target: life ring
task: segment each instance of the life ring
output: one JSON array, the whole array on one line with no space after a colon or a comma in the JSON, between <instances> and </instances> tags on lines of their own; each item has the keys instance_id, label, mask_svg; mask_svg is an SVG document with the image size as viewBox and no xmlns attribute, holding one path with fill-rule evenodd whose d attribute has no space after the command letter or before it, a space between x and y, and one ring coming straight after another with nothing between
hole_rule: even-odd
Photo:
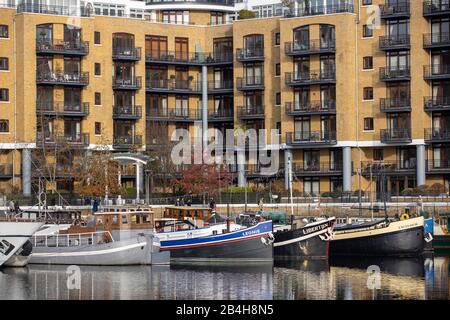
<instances>
[{"instance_id":1,"label":"life ring","mask_svg":"<svg viewBox=\"0 0 450 320\"><path fill-rule=\"evenodd\" d=\"M406 213L405 213L401 215L401 220L408 220L410 218L408 214Z\"/></svg>"}]
</instances>

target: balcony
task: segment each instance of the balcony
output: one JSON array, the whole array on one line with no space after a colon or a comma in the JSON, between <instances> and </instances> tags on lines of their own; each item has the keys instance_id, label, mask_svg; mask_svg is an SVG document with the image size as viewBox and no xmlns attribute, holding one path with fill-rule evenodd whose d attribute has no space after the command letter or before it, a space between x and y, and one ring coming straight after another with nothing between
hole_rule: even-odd
<instances>
[{"instance_id":1,"label":"balcony","mask_svg":"<svg viewBox=\"0 0 450 320\"><path fill-rule=\"evenodd\" d=\"M47 136L42 134L42 132L37 132L36 143L37 147L44 147L42 146L51 147L57 147L64 148L62 147L75 148L85 148L89 146L89 133L82 133L71 135L61 135L51 134Z\"/></svg>"},{"instance_id":2,"label":"balcony","mask_svg":"<svg viewBox=\"0 0 450 320\"><path fill-rule=\"evenodd\" d=\"M168 7L175 6L179 9L188 9L193 10L197 9L202 10L202 9L207 10L207 9L212 10L217 10L215 6L225 7L219 10L229 9L230 11L234 11L234 6L235 0L146 0L146 5L150 6L151 10L167 9L167 5Z\"/></svg>"},{"instance_id":3,"label":"balcony","mask_svg":"<svg viewBox=\"0 0 450 320\"><path fill-rule=\"evenodd\" d=\"M73 73L68 73L60 72L56 73L52 72L44 72L36 71L36 83L39 85L53 85L76 86L87 86L89 83L89 72Z\"/></svg>"},{"instance_id":4,"label":"balcony","mask_svg":"<svg viewBox=\"0 0 450 320\"><path fill-rule=\"evenodd\" d=\"M233 122L234 120L234 114L232 106L230 107L218 110L209 110L208 115L208 122Z\"/></svg>"},{"instance_id":5,"label":"balcony","mask_svg":"<svg viewBox=\"0 0 450 320\"><path fill-rule=\"evenodd\" d=\"M327 131L323 132L319 131L306 131L302 132L286 132L286 144L292 146L305 146L326 145L333 145L337 144L336 133L335 131Z\"/></svg>"},{"instance_id":6,"label":"balcony","mask_svg":"<svg viewBox=\"0 0 450 320\"><path fill-rule=\"evenodd\" d=\"M410 5L409 1L403 1L401 2L397 2L397 3L380 5L380 18L383 19L392 19L409 18L410 16Z\"/></svg>"},{"instance_id":7,"label":"balcony","mask_svg":"<svg viewBox=\"0 0 450 320\"><path fill-rule=\"evenodd\" d=\"M234 86L233 80L226 80L222 81L213 81L209 83L208 88L208 93L215 94L233 93L234 91Z\"/></svg>"},{"instance_id":8,"label":"balcony","mask_svg":"<svg viewBox=\"0 0 450 320\"><path fill-rule=\"evenodd\" d=\"M89 103L86 102L79 105L65 105L64 102L46 102L36 101L36 111L38 115L51 116L77 117L86 117L89 113Z\"/></svg>"},{"instance_id":9,"label":"balcony","mask_svg":"<svg viewBox=\"0 0 450 320\"><path fill-rule=\"evenodd\" d=\"M78 56L86 56L89 52L89 42L86 41L72 42L61 40L54 40L50 42L38 40L36 43L36 55L55 55Z\"/></svg>"},{"instance_id":10,"label":"balcony","mask_svg":"<svg viewBox=\"0 0 450 320\"><path fill-rule=\"evenodd\" d=\"M398 35L396 36L381 36L379 39L379 49L382 51L403 50L409 50L410 48L410 35Z\"/></svg>"},{"instance_id":11,"label":"balcony","mask_svg":"<svg viewBox=\"0 0 450 320\"><path fill-rule=\"evenodd\" d=\"M311 16L328 14L345 13L354 13L354 8L353 4L344 3L337 5L313 5L305 7L306 8L299 9L293 14L288 13L286 17L293 17L291 16L300 17Z\"/></svg>"},{"instance_id":12,"label":"balcony","mask_svg":"<svg viewBox=\"0 0 450 320\"><path fill-rule=\"evenodd\" d=\"M381 99L380 100L380 111L383 112L388 113L407 112L411 112L412 108L411 107L411 99L409 98L383 98Z\"/></svg>"},{"instance_id":13,"label":"balcony","mask_svg":"<svg viewBox=\"0 0 450 320\"><path fill-rule=\"evenodd\" d=\"M291 102L285 102L285 109L286 115L291 116L314 115L329 115L336 114L336 100L324 101L325 102L320 101L311 101L307 103Z\"/></svg>"},{"instance_id":14,"label":"balcony","mask_svg":"<svg viewBox=\"0 0 450 320\"><path fill-rule=\"evenodd\" d=\"M424 108L425 112L442 111L450 111L450 96L440 96L436 97L425 97L424 100Z\"/></svg>"},{"instance_id":15,"label":"balcony","mask_svg":"<svg viewBox=\"0 0 450 320\"><path fill-rule=\"evenodd\" d=\"M207 65L216 66L233 64L233 52L217 52L211 53L197 52L191 53L187 52L165 51L148 51L146 54L146 63L151 64L169 65L192 66L198 66Z\"/></svg>"},{"instance_id":16,"label":"balcony","mask_svg":"<svg viewBox=\"0 0 450 320\"><path fill-rule=\"evenodd\" d=\"M113 148L117 150L126 150L131 148L140 147L142 144L142 136L140 135L131 135L129 136L114 136L113 139Z\"/></svg>"},{"instance_id":17,"label":"balcony","mask_svg":"<svg viewBox=\"0 0 450 320\"><path fill-rule=\"evenodd\" d=\"M416 161L372 161L370 162L361 162L361 175L366 177L383 175L394 176L414 175L416 171Z\"/></svg>"},{"instance_id":18,"label":"balcony","mask_svg":"<svg viewBox=\"0 0 450 320\"><path fill-rule=\"evenodd\" d=\"M113 48L112 58L113 60L130 61L139 61L141 58L141 48Z\"/></svg>"},{"instance_id":19,"label":"balcony","mask_svg":"<svg viewBox=\"0 0 450 320\"><path fill-rule=\"evenodd\" d=\"M292 171L295 176L341 176L343 172L343 168L342 163L338 162L338 163L323 162L307 163L302 162L298 163L293 162L292 165Z\"/></svg>"},{"instance_id":20,"label":"balcony","mask_svg":"<svg viewBox=\"0 0 450 320\"><path fill-rule=\"evenodd\" d=\"M450 34L448 33L434 33L430 34L424 34L423 37L423 47L426 49L430 49L449 48L450 46Z\"/></svg>"},{"instance_id":21,"label":"balcony","mask_svg":"<svg viewBox=\"0 0 450 320\"><path fill-rule=\"evenodd\" d=\"M423 16L426 17L430 17L437 18L442 16L446 16L450 14L450 3L443 1L439 3L435 0L428 0L423 2Z\"/></svg>"},{"instance_id":22,"label":"balcony","mask_svg":"<svg viewBox=\"0 0 450 320\"><path fill-rule=\"evenodd\" d=\"M263 90L265 89L264 78L264 77L259 76L257 77L243 77L245 78L240 77L236 78L236 86L237 90L244 91Z\"/></svg>"},{"instance_id":23,"label":"balcony","mask_svg":"<svg viewBox=\"0 0 450 320\"><path fill-rule=\"evenodd\" d=\"M236 49L236 60L242 63L251 62L263 62L264 60L264 48L244 49L246 48L242 49Z\"/></svg>"},{"instance_id":24,"label":"balcony","mask_svg":"<svg viewBox=\"0 0 450 320\"><path fill-rule=\"evenodd\" d=\"M427 160L426 163L426 173L429 174L446 174L450 173L450 160L435 160L431 159L433 160Z\"/></svg>"},{"instance_id":25,"label":"balcony","mask_svg":"<svg viewBox=\"0 0 450 320\"><path fill-rule=\"evenodd\" d=\"M169 79L153 80L147 80L146 85L146 92L161 93L188 94L202 95L202 87L200 81L190 80L180 80L173 78Z\"/></svg>"},{"instance_id":26,"label":"balcony","mask_svg":"<svg viewBox=\"0 0 450 320\"><path fill-rule=\"evenodd\" d=\"M112 81L114 91L115 90L137 90L141 89L142 85L141 77L132 77L128 78L116 77L113 76Z\"/></svg>"},{"instance_id":27,"label":"balcony","mask_svg":"<svg viewBox=\"0 0 450 320\"><path fill-rule=\"evenodd\" d=\"M13 165L11 164L0 164L0 179L9 179L13 178Z\"/></svg>"},{"instance_id":28,"label":"balcony","mask_svg":"<svg viewBox=\"0 0 450 320\"><path fill-rule=\"evenodd\" d=\"M411 129L384 129L380 130L380 139L382 143L387 143L385 144L394 143L410 143L412 142Z\"/></svg>"},{"instance_id":29,"label":"balcony","mask_svg":"<svg viewBox=\"0 0 450 320\"><path fill-rule=\"evenodd\" d=\"M450 129L446 128L426 128L424 134L425 142L431 143L435 143L450 142Z\"/></svg>"},{"instance_id":30,"label":"balcony","mask_svg":"<svg viewBox=\"0 0 450 320\"><path fill-rule=\"evenodd\" d=\"M238 118L242 120L260 120L265 119L265 117L264 106L258 106L252 107L248 106L248 107L241 106L237 108L238 114Z\"/></svg>"},{"instance_id":31,"label":"balcony","mask_svg":"<svg viewBox=\"0 0 450 320\"><path fill-rule=\"evenodd\" d=\"M450 65L436 64L435 64L428 66L424 66L424 79L427 80L435 80L446 79L450 79Z\"/></svg>"},{"instance_id":32,"label":"balcony","mask_svg":"<svg viewBox=\"0 0 450 320\"><path fill-rule=\"evenodd\" d=\"M334 70L332 71L312 71L308 72L286 73L285 76L285 84L293 87L314 85L331 84L336 84L336 74Z\"/></svg>"},{"instance_id":33,"label":"balcony","mask_svg":"<svg viewBox=\"0 0 450 320\"><path fill-rule=\"evenodd\" d=\"M336 52L335 40L331 40L326 42L319 40L311 40L305 43L297 42L285 42L285 53L287 56L291 56L295 57L300 56L304 56L322 54L332 54Z\"/></svg>"},{"instance_id":34,"label":"balcony","mask_svg":"<svg viewBox=\"0 0 450 320\"><path fill-rule=\"evenodd\" d=\"M78 7L74 6L75 5L69 6L63 6L49 5L38 3L25 3L27 4L22 3L17 5L17 13L21 13L25 12L34 13L56 15L72 16L83 17L90 17L92 12L92 8L87 8L89 7L83 5Z\"/></svg>"},{"instance_id":35,"label":"balcony","mask_svg":"<svg viewBox=\"0 0 450 320\"><path fill-rule=\"evenodd\" d=\"M202 119L201 115L201 109L195 109L173 108L166 109L160 108L162 109L147 109L147 120L159 121L178 122L193 122L198 121Z\"/></svg>"},{"instance_id":36,"label":"balcony","mask_svg":"<svg viewBox=\"0 0 450 320\"><path fill-rule=\"evenodd\" d=\"M388 82L399 81L410 81L411 78L410 73L410 68L408 67L381 67L379 73L380 81Z\"/></svg>"},{"instance_id":37,"label":"balcony","mask_svg":"<svg viewBox=\"0 0 450 320\"><path fill-rule=\"evenodd\" d=\"M272 168L269 166L263 166L260 164L246 164L244 168L246 177L248 178L252 178L275 177L281 175L281 168Z\"/></svg>"},{"instance_id":38,"label":"balcony","mask_svg":"<svg viewBox=\"0 0 450 320\"><path fill-rule=\"evenodd\" d=\"M116 120L137 120L141 118L142 116L142 107L140 106L113 106L113 119Z\"/></svg>"}]
</instances>

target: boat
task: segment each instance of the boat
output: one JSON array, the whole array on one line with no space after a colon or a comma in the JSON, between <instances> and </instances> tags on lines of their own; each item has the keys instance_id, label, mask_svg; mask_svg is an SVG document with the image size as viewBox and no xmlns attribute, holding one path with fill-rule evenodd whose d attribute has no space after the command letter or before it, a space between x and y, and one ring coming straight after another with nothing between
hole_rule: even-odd
<instances>
[{"instance_id":1,"label":"boat","mask_svg":"<svg viewBox=\"0 0 450 320\"><path fill-rule=\"evenodd\" d=\"M450 219L449 221L450 213L440 213L438 217L435 220L434 226L433 239L432 243L435 254L450 254L450 235L449 231L450 227Z\"/></svg>"},{"instance_id":2,"label":"boat","mask_svg":"<svg viewBox=\"0 0 450 320\"><path fill-rule=\"evenodd\" d=\"M425 242L424 227L424 217L420 216L407 219L399 220L394 220L386 218L379 220L363 221L346 224L338 224L334 229L335 234L330 243L330 255L335 256L412 256L422 254Z\"/></svg>"},{"instance_id":3,"label":"boat","mask_svg":"<svg viewBox=\"0 0 450 320\"><path fill-rule=\"evenodd\" d=\"M27 265L32 251L32 246L30 239L37 230L41 227L43 223L21 219L21 218L13 216L4 212L0 217L0 267L23 267Z\"/></svg>"},{"instance_id":4,"label":"boat","mask_svg":"<svg viewBox=\"0 0 450 320\"><path fill-rule=\"evenodd\" d=\"M85 225L75 224L66 229L47 228L38 232L32 239L34 248L29 263L34 264L90 265L127 265L170 264L170 252L160 252L160 244L158 238L154 237L153 212L148 208L144 209L139 207L126 207L104 206L99 212L87 217Z\"/></svg>"},{"instance_id":5,"label":"boat","mask_svg":"<svg viewBox=\"0 0 450 320\"><path fill-rule=\"evenodd\" d=\"M184 208L180 207L167 207L165 218L155 221L157 236L160 240L162 251L170 251L172 263L200 263L204 262L213 263L249 263L268 262L273 263L273 246L272 221L263 221L251 226L243 226L233 222L229 219L224 219L215 213L205 216L209 217L209 221L197 220L200 216L183 220L176 219L182 217L190 218L188 213L194 210L193 207ZM170 216L170 212L174 213L178 211L176 217ZM227 222L213 223L218 220ZM200 208L197 213L203 212Z\"/></svg>"},{"instance_id":6,"label":"boat","mask_svg":"<svg viewBox=\"0 0 450 320\"><path fill-rule=\"evenodd\" d=\"M275 239L274 246L274 258L278 260L288 259L327 259L329 252L329 242L333 235L333 229L336 221L335 217L325 218L316 218L300 220L301 219L292 217L291 223L283 225L274 225L274 235Z\"/></svg>"}]
</instances>

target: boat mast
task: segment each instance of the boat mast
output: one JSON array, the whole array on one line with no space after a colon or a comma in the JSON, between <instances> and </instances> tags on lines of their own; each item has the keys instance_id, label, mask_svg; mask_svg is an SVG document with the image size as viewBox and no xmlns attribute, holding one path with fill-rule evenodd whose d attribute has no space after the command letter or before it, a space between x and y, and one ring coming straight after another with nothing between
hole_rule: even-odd
<instances>
[{"instance_id":1,"label":"boat mast","mask_svg":"<svg viewBox=\"0 0 450 320\"><path fill-rule=\"evenodd\" d=\"M289 157L288 162L288 176L289 184L290 200L291 212L291 216L294 216L294 209L293 198L292 181L291 163L291 159Z\"/></svg>"}]
</instances>

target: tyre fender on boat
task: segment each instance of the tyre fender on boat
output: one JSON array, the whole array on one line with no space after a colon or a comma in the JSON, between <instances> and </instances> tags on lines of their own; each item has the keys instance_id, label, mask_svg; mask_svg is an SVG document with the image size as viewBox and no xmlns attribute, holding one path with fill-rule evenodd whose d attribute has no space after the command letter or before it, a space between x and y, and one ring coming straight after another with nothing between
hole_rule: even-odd
<instances>
[{"instance_id":1,"label":"tyre fender on boat","mask_svg":"<svg viewBox=\"0 0 450 320\"><path fill-rule=\"evenodd\" d=\"M410 218L408 214L406 213L405 213L401 215L401 220L408 220Z\"/></svg>"},{"instance_id":2,"label":"tyre fender on boat","mask_svg":"<svg viewBox=\"0 0 450 320\"><path fill-rule=\"evenodd\" d=\"M275 239L274 235L270 231L270 234L269 232L267 238L265 237L261 237L261 242L262 240L263 244L268 245L272 245Z\"/></svg>"},{"instance_id":3,"label":"tyre fender on boat","mask_svg":"<svg viewBox=\"0 0 450 320\"><path fill-rule=\"evenodd\" d=\"M424 240L428 243L432 241L433 239L433 237L431 233L426 233L424 237Z\"/></svg>"}]
</instances>

